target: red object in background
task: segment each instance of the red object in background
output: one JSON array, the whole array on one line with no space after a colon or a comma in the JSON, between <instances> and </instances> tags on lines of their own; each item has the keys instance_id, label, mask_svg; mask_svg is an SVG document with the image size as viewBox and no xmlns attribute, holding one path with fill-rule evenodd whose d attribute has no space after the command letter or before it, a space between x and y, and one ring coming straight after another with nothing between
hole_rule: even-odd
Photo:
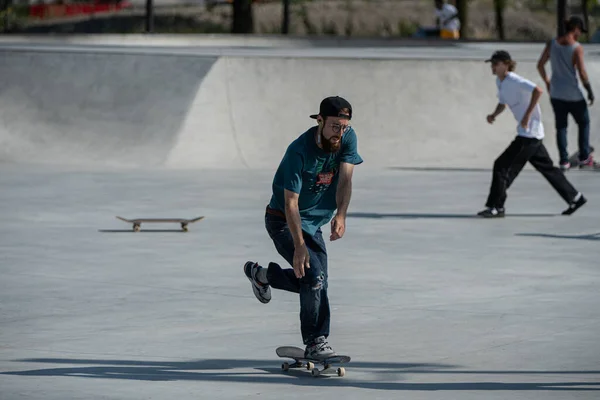
<instances>
[{"instance_id":1,"label":"red object in background","mask_svg":"<svg viewBox=\"0 0 600 400\"><path fill-rule=\"evenodd\" d=\"M61 17L103 13L120 10L131 6L130 2L124 1L112 2L108 3L101 0L93 0L86 3L56 4L41 4L31 5L29 8L29 17L34 18L40 18L40 19Z\"/></svg>"}]
</instances>

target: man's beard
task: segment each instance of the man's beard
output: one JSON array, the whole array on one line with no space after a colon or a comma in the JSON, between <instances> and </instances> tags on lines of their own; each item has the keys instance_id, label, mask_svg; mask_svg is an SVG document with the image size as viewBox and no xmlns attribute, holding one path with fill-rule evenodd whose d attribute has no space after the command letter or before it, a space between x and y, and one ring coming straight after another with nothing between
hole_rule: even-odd
<instances>
[{"instance_id":1,"label":"man's beard","mask_svg":"<svg viewBox=\"0 0 600 400\"><path fill-rule=\"evenodd\" d=\"M329 153L333 153L339 150L341 146L341 137L338 136L334 136L329 140L323 136L322 130L320 133L320 138L322 147L325 152ZM333 142L329 141L335 138L339 139L337 143L331 143Z\"/></svg>"}]
</instances>

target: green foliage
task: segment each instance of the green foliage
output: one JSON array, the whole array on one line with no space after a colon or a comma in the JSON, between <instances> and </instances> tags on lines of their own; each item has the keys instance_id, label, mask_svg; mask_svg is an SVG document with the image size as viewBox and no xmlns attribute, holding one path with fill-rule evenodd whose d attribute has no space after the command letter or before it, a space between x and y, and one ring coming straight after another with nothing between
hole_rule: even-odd
<instances>
[{"instance_id":1,"label":"green foliage","mask_svg":"<svg viewBox=\"0 0 600 400\"><path fill-rule=\"evenodd\" d=\"M419 27L418 23L402 19L398 21L398 35L402 37L406 37L411 36L417 31Z\"/></svg>"},{"instance_id":2,"label":"green foliage","mask_svg":"<svg viewBox=\"0 0 600 400\"><path fill-rule=\"evenodd\" d=\"M310 18L308 14L308 10L304 2L303 1L300 5L298 13L304 27L308 35L316 35L318 32L318 30L314 23L310 20Z\"/></svg>"}]
</instances>

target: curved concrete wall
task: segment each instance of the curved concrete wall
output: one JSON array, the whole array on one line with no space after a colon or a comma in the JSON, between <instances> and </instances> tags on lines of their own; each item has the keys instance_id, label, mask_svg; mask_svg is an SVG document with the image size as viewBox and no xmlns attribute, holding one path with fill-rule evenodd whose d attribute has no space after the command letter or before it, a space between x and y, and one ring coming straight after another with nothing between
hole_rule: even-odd
<instances>
[{"instance_id":1,"label":"curved concrete wall","mask_svg":"<svg viewBox=\"0 0 600 400\"><path fill-rule=\"evenodd\" d=\"M178 58L157 55L147 56L119 54L96 54L16 52L0 54L0 161L62 164L119 166L162 165L174 145L183 120L197 94L199 85L214 63L215 58L182 57Z\"/></svg>"},{"instance_id":2,"label":"curved concrete wall","mask_svg":"<svg viewBox=\"0 0 600 400\"><path fill-rule=\"evenodd\" d=\"M0 75L3 81L0 90L0 162L40 162L58 164L183 168L275 168L289 142L315 123L307 116L317 111L321 98L337 93L349 99L355 108L353 124L359 136L359 149L368 166L381 167L406 166L431 167L488 168L512 138L517 124L508 110L491 127L484 119L496 106L495 77L491 75L489 65L477 60L384 59L287 57L223 56L114 53L5 51L0 58ZM548 98L545 94L542 101L548 148L556 160L553 116ZM533 61L519 62L517 72L541 84ZM569 134L570 152L576 151L576 128L571 118ZM598 119L592 108L592 142L597 146ZM600 64L588 60L588 69L592 79L598 76Z\"/></svg>"}]
</instances>

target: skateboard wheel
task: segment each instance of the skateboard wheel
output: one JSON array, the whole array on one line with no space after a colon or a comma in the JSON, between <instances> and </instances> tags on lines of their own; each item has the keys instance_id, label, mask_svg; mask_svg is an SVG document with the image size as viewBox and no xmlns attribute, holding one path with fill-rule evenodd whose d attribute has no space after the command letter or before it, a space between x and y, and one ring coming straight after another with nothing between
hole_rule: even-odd
<instances>
[{"instance_id":1,"label":"skateboard wheel","mask_svg":"<svg viewBox=\"0 0 600 400\"><path fill-rule=\"evenodd\" d=\"M313 377L316 377L320 375L320 371L319 370L315 368L316 369L312 369L311 373Z\"/></svg>"},{"instance_id":2,"label":"skateboard wheel","mask_svg":"<svg viewBox=\"0 0 600 400\"><path fill-rule=\"evenodd\" d=\"M308 362L307 365L307 369L310 370L314 370L314 364L312 362Z\"/></svg>"},{"instance_id":3,"label":"skateboard wheel","mask_svg":"<svg viewBox=\"0 0 600 400\"><path fill-rule=\"evenodd\" d=\"M289 363L285 362L282 365L282 370L284 371L288 371L289 369Z\"/></svg>"},{"instance_id":4,"label":"skateboard wheel","mask_svg":"<svg viewBox=\"0 0 600 400\"><path fill-rule=\"evenodd\" d=\"M140 225L135 225L134 224L133 229L135 232L139 232L140 230Z\"/></svg>"},{"instance_id":5,"label":"skateboard wheel","mask_svg":"<svg viewBox=\"0 0 600 400\"><path fill-rule=\"evenodd\" d=\"M337 372L338 376L343 377L345 374L345 369L342 367L341 367L337 369Z\"/></svg>"},{"instance_id":6,"label":"skateboard wheel","mask_svg":"<svg viewBox=\"0 0 600 400\"><path fill-rule=\"evenodd\" d=\"M182 229L182 230L187 232L188 230L187 224L182 223L181 225Z\"/></svg>"}]
</instances>

